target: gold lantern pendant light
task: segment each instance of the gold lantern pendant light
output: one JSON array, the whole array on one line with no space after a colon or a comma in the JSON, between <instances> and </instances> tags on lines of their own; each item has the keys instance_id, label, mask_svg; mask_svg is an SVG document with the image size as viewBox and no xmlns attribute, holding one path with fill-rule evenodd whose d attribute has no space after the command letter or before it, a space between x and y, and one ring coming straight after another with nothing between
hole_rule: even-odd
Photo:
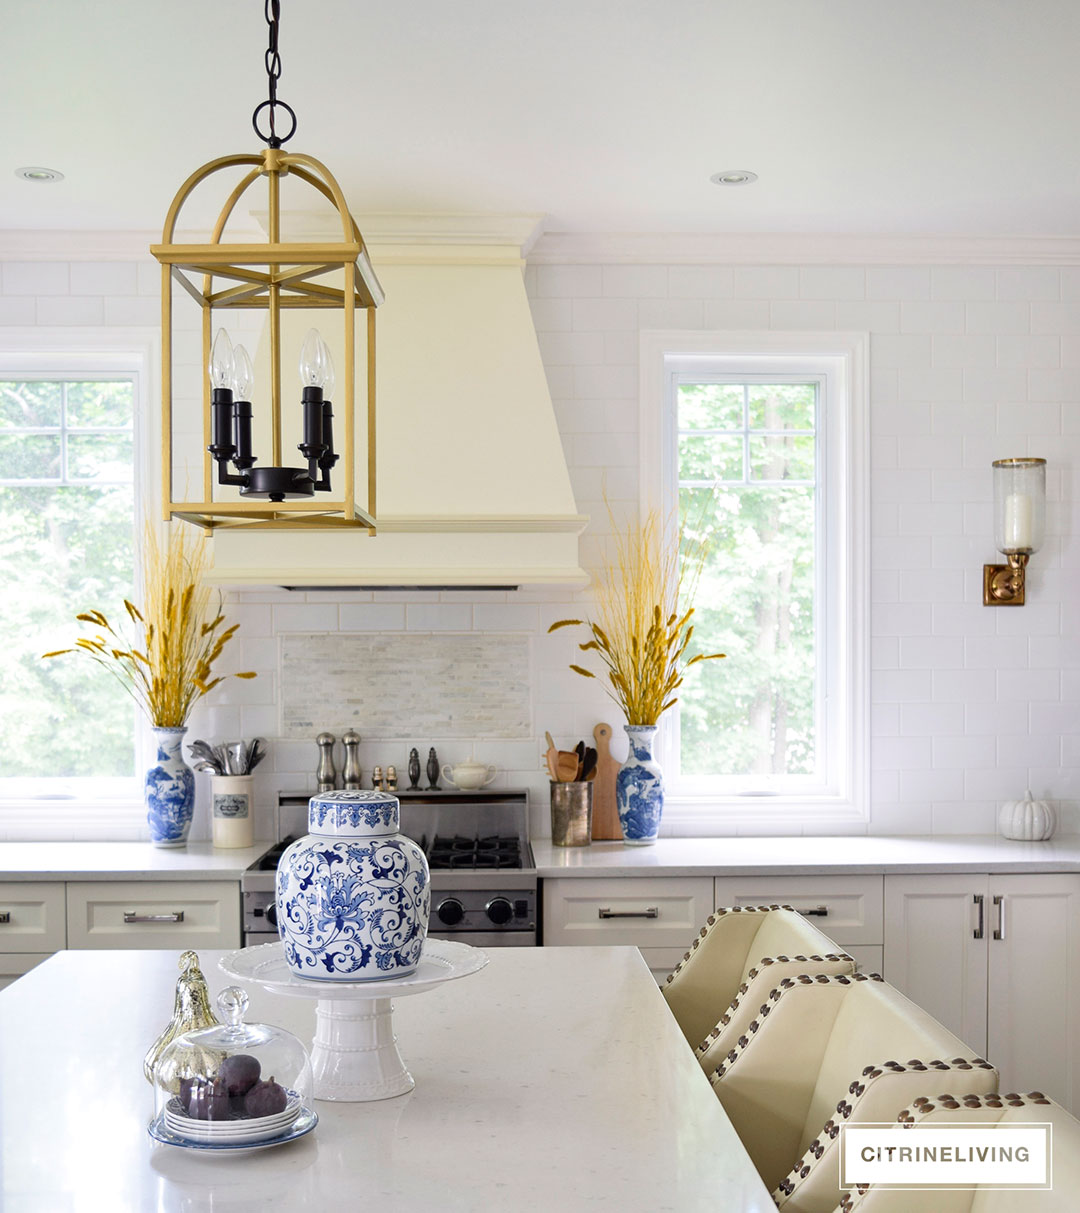
<instances>
[{"instance_id":1,"label":"gold lantern pendant light","mask_svg":"<svg viewBox=\"0 0 1080 1213\"><path fill-rule=\"evenodd\" d=\"M375 310L384 297L359 231L336 180L323 164L311 157L282 150L297 128L295 112L275 95L282 67L278 47L280 0L264 0L269 39L266 60L269 96L254 111L251 124L266 147L261 153L224 156L200 167L180 187L166 217L161 244L150 248L162 268L163 517L180 518L206 528L243 526L275 529L350 526L375 531ZM174 284L201 308L202 361L205 371L202 407L202 494L197 500L174 499L176 423L185 417L174 387ZM312 328L299 351L302 466L286 466L282 456L282 308L322 308L342 323L344 355L337 436L333 425L335 369L326 341ZM235 345L214 314L231 309L260 309L267 312L270 362L269 407L269 460L262 462L253 449L253 367L244 345ZM335 208L342 232L340 241L285 242L281 235L280 184L287 174L315 190ZM176 241L177 218L193 190L216 173L247 168L225 200L207 244ZM239 201L259 179L265 179L269 196L267 241L227 243L222 235ZM360 436L356 434L357 312L366 315L366 425L362 436L366 457L358 460ZM278 119L283 117L289 129L279 134Z\"/></svg>"}]
</instances>

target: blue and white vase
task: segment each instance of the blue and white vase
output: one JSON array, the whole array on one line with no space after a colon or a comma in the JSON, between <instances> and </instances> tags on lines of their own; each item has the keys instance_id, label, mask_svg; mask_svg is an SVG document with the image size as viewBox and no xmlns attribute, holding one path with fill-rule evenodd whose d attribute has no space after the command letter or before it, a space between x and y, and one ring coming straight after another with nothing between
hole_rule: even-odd
<instances>
[{"instance_id":1,"label":"blue and white vase","mask_svg":"<svg viewBox=\"0 0 1080 1213\"><path fill-rule=\"evenodd\" d=\"M195 795L195 774L185 761L181 752L181 743L187 731L186 727L153 727L156 746L156 761L147 772L144 783L144 789L148 823L153 844L160 847L185 847L193 814Z\"/></svg>"},{"instance_id":2,"label":"blue and white vase","mask_svg":"<svg viewBox=\"0 0 1080 1213\"><path fill-rule=\"evenodd\" d=\"M363 981L405 977L416 969L427 932L430 904L430 880L427 862L421 847L400 832L400 806L397 797L379 791L347 790L321 793L309 800L308 835L294 842L284 853L277 868L276 903L278 925L288 967L300 977L330 981Z\"/></svg>"},{"instance_id":3,"label":"blue and white vase","mask_svg":"<svg viewBox=\"0 0 1080 1213\"><path fill-rule=\"evenodd\" d=\"M664 803L664 788L662 770L651 754L657 725L624 725L629 741L629 754L616 775L616 804L624 841L627 845L649 845L656 842Z\"/></svg>"}]
</instances>

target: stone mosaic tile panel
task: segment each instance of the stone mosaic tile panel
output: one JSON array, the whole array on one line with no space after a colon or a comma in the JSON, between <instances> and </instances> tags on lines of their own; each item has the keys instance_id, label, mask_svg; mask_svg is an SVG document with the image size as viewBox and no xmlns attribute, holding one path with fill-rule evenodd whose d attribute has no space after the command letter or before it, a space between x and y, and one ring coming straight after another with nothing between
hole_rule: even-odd
<instances>
[{"instance_id":1,"label":"stone mosaic tile panel","mask_svg":"<svg viewBox=\"0 0 1080 1213\"><path fill-rule=\"evenodd\" d=\"M416 737L515 740L532 738L530 638L522 635L430 634L291 633L280 636L281 737L306 739L324 729L339 735L351 726L366 740L405 739Z\"/></svg>"}]
</instances>

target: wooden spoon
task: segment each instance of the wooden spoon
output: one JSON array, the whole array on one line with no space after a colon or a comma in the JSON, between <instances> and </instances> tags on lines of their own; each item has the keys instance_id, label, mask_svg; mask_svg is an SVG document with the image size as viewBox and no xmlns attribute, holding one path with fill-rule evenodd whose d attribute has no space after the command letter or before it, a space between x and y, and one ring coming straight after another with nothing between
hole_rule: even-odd
<instances>
[{"instance_id":1,"label":"wooden spoon","mask_svg":"<svg viewBox=\"0 0 1080 1213\"><path fill-rule=\"evenodd\" d=\"M545 732L545 738L548 744L548 749L545 755L545 759L550 776L552 781L558 781L558 777L556 767L556 763L558 751L555 746L550 732Z\"/></svg>"},{"instance_id":2,"label":"wooden spoon","mask_svg":"<svg viewBox=\"0 0 1080 1213\"><path fill-rule=\"evenodd\" d=\"M578 770L579 762L577 753L573 751L558 751L556 764L557 778L559 782L570 782L575 781Z\"/></svg>"}]
</instances>

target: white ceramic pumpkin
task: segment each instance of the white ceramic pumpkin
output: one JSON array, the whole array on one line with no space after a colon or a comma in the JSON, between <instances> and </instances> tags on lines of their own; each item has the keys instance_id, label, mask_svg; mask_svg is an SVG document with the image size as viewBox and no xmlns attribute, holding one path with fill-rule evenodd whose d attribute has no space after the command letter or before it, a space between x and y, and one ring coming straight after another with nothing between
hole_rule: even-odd
<instances>
[{"instance_id":1,"label":"white ceramic pumpkin","mask_svg":"<svg viewBox=\"0 0 1080 1213\"><path fill-rule=\"evenodd\" d=\"M1006 838L1025 841L1046 840L1052 836L1057 824L1054 808L1046 801L1033 799L1029 789L1024 800L1005 802L1000 808L998 823L1001 834Z\"/></svg>"}]
</instances>

